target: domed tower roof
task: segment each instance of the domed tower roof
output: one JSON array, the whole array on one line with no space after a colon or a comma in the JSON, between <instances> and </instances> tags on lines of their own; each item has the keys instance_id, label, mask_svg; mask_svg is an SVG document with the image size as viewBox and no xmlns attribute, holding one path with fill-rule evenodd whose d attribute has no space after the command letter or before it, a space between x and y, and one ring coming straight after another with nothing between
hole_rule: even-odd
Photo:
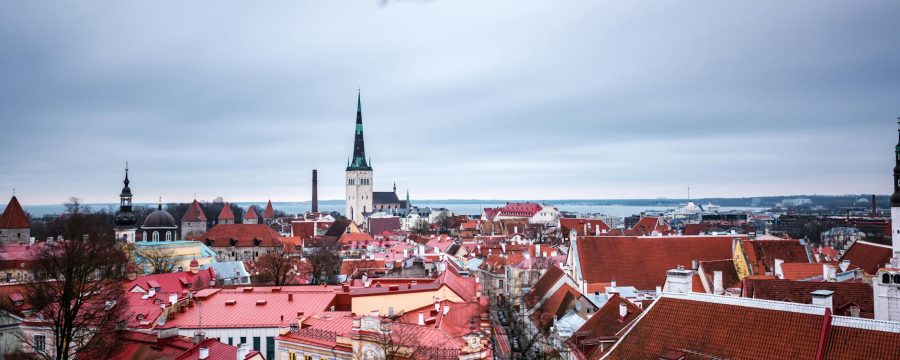
<instances>
[{"instance_id":1,"label":"domed tower roof","mask_svg":"<svg viewBox=\"0 0 900 360\"><path fill-rule=\"evenodd\" d=\"M172 228L176 227L176 223L175 218L168 212L162 209L161 201L158 207L158 209L147 216L144 220L142 228Z\"/></svg>"}]
</instances>

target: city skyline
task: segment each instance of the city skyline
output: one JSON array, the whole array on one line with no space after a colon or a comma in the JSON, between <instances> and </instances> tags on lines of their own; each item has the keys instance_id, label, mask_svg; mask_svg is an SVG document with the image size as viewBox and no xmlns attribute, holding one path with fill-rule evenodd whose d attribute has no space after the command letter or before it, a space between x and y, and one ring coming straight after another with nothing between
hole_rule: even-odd
<instances>
[{"instance_id":1,"label":"city skyline","mask_svg":"<svg viewBox=\"0 0 900 360\"><path fill-rule=\"evenodd\" d=\"M413 199L616 199L685 197L689 185L695 198L807 194L888 194L896 123L896 99L900 97L900 49L889 45L900 27L891 16L900 5L886 1L853 8L837 2L762 3L751 8L733 4L640 4L523 2L480 6L473 2L372 2L345 4L282 4L281 11L236 5L213 9L188 5L114 4L100 14L87 7L20 3L0 4L0 42L0 64L11 77L0 84L0 133L7 134L0 155L0 191L17 194L24 204L59 204L74 195L89 203L114 203L128 160L136 203L179 202L222 196L226 201L309 201L311 169L319 169L319 199L342 200L344 168L352 150L357 88L361 88L368 154L376 171L375 191L388 191L395 181L401 194L409 190Z\"/></svg>"}]
</instances>

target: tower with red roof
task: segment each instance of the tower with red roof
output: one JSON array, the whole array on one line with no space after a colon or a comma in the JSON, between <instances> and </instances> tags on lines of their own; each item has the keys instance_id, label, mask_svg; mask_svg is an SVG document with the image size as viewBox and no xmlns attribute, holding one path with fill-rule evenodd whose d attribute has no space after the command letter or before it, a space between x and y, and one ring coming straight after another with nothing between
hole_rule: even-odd
<instances>
[{"instance_id":1,"label":"tower with red roof","mask_svg":"<svg viewBox=\"0 0 900 360\"><path fill-rule=\"evenodd\" d=\"M181 220L181 225L182 239L189 239L204 234L207 230L208 220L198 201L195 199L189 208L185 213Z\"/></svg>"},{"instance_id":2,"label":"tower with red roof","mask_svg":"<svg viewBox=\"0 0 900 360\"><path fill-rule=\"evenodd\" d=\"M222 210L217 218L217 224L235 224L235 217L231 208L230 204L226 202Z\"/></svg>"},{"instance_id":3,"label":"tower with red roof","mask_svg":"<svg viewBox=\"0 0 900 360\"><path fill-rule=\"evenodd\" d=\"M30 223L16 196L14 194L0 217L0 242L4 243L17 242L24 242L30 240Z\"/></svg>"},{"instance_id":4,"label":"tower with red roof","mask_svg":"<svg viewBox=\"0 0 900 360\"><path fill-rule=\"evenodd\" d=\"M263 214L263 219L266 224L268 224L273 220L275 215L274 212L273 206L271 200L269 199Z\"/></svg>"},{"instance_id":5,"label":"tower with red roof","mask_svg":"<svg viewBox=\"0 0 900 360\"><path fill-rule=\"evenodd\" d=\"M243 224L258 224L259 218L254 208L252 206L248 208L248 209L243 215Z\"/></svg>"}]
</instances>

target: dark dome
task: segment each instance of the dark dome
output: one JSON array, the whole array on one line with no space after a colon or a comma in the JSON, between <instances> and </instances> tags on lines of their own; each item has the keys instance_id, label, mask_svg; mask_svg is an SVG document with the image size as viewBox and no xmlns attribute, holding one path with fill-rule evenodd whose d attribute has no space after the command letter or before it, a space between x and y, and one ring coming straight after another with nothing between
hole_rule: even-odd
<instances>
[{"instance_id":1,"label":"dark dome","mask_svg":"<svg viewBox=\"0 0 900 360\"><path fill-rule=\"evenodd\" d=\"M158 227L171 228L176 226L176 222L174 218L171 214L166 211L162 210L156 210L149 215L144 219L143 226L145 228L156 228Z\"/></svg>"}]
</instances>

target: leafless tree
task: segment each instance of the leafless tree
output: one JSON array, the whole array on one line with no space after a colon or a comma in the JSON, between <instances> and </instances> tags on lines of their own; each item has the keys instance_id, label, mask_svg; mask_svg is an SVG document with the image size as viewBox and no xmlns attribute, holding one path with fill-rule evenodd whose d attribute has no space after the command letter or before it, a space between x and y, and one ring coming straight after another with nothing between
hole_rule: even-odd
<instances>
[{"instance_id":1,"label":"leafless tree","mask_svg":"<svg viewBox=\"0 0 900 360\"><path fill-rule=\"evenodd\" d=\"M362 340L373 344L380 350L381 354L360 354L360 359L373 358L379 360L391 360L410 359L415 358L421 347L419 330L415 325L401 323L392 319L382 318L379 331L367 334Z\"/></svg>"},{"instance_id":2,"label":"leafless tree","mask_svg":"<svg viewBox=\"0 0 900 360\"><path fill-rule=\"evenodd\" d=\"M309 273L310 284L333 284L337 283L337 277L340 272L341 260L339 254L339 246L336 239L323 239L318 245L307 253L305 257L307 265L306 269Z\"/></svg>"},{"instance_id":3,"label":"leafless tree","mask_svg":"<svg viewBox=\"0 0 900 360\"><path fill-rule=\"evenodd\" d=\"M504 304L498 304L498 311L504 312L506 318L508 322L506 326L506 333L511 345L516 342L519 346L511 346L510 359L558 359L560 355L560 348L541 333L540 329L530 324L531 320L527 315L526 312L520 304L524 304L524 300L520 295L512 301L508 301Z\"/></svg>"},{"instance_id":4,"label":"leafless tree","mask_svg":"<svg viewBox=\"0 0 900 360\"><path fill-rule=\"evenodd\" d=\"M48 243L38 251L35 262L35 271L43 274L50 280L28 283L25 288L25 299L33 308L33 315L43 325L38 327L47 337L35 336L31 333L21 333L20 337L25 349L35 350L31 356L44 359L68 360L77 352L88 352L104 358L106 352L114 348L116 326L124 319L125 302L123 286L124 274L128 260L115 238L101 229L85 227L89 222L83 221L81 211L73 211L68 221L69 233L77 235L67 240Z\"/></svg>"},{"instance_id":5,"label":"leafless tree","mask_svg":"<svg viewBox=\"0 0 900 360\"><path fill-rule=\"evenodd\" d=\"M140 265L149 267L149 271L154 274L169 273L174 272L178 264L174 256L174 253L170 250L158 247L144 247L136 251L137 253Z\"/></svg>"},{"instance_id":6,"label":"leafless tree","mask_svg":"<svg viewBox=\"0 0 900 360\"><path fill-rule=\"evenodd\" d=\"M277 286L292 285L294 277L297 273L296 267L299 265L297 260L285 255L283 247L276 247L273 252L261 255L257 262L260 274L266 282L270 282Z\"/></svg>"}]
</instances>

